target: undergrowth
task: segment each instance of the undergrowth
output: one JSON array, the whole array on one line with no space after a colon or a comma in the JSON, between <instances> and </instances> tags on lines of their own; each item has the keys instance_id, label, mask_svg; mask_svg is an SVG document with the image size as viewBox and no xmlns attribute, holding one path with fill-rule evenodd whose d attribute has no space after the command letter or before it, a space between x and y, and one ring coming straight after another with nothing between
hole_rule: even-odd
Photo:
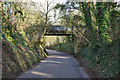
<instances>
[{"instance_id":1,"label":"undergrowth","mask_svg":"<svg viewBox=\"0 0 120 80\"><path fill-rule=\"evenodd\" d=\"M119 57L118 56L118 47L116 41L114 42L110 45L107 45L100 48L94 47L86 47L81 50L79 48L79 53L76 55L81 56L82 56L82 57L84 61L89 63L88 66L88 67L94 71L95 71L95 73L99 76L97 77L110 78L114 78L119 77L118 72L119 68L118 67L119 63L118 62Z\"/></svg>"},{"instance_id":2,"label":"undergrowth","mask_svg":"<svg viewBox=\"0 0 120 80\"><path fill-rule=\"evenodd\" d=\"M8 32L3 33L2 36L2 58L3 56L2 63L2 77L5 78L10 78L8 77L14 78L18 76L20 74L28 70L29 69L30 69L36 65L43 59L48 56L46 55L48 54L46 54L44 49L41 45L35 46L33 45L31 48L30 46L22 35L23 34L18 33L20 32L14 33L16 32L10 32L9 30L5 30Z\"/></svg>"}]
</instances>

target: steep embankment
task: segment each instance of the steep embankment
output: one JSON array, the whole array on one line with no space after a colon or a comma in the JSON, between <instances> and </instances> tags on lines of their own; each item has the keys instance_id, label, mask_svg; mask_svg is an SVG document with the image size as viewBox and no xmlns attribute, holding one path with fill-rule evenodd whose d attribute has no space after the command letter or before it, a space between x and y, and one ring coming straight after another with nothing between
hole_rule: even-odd
<instances>
[{"instance_id":1,"label":"steep embankment","mask_svg":"<svg viewBox=\"0 0 120 80\"><path fill-rule=\"evenodd\" d=\"M3 32L2 39L2 77L5 78L10 78L8 77L14 78L20 74L32 68L40 62L40 60L44 59L47 55L45 52L46 52L42 46L40 45L42 44L37 45L37 46L33 44L32 48L29 44L28 46L28 44L24 37L19 33L10 32L12 33L11 35L8 29L8 32L4 33Z\"/></svg>"},{"instance_id":2,"label":"steep embankment","mask_svg":"<svg viewBox=\"0 0 120 80\"><path fill-rule=\"evenodd\" d=\"M79 49L79 51L77 55L78 59L81 60L81 58L83 62L87 62L87 68L91 70L101 78L101 77L104 78L112 77L113 78L119 77L118 72L118 68L119 70L118 65L118 58L119 60L118 53L118 47L116 42L113 42L111 45L105 46L101 48L93 47L94 48L86 47L82 49Z\"/></svg>"}]
</instances>

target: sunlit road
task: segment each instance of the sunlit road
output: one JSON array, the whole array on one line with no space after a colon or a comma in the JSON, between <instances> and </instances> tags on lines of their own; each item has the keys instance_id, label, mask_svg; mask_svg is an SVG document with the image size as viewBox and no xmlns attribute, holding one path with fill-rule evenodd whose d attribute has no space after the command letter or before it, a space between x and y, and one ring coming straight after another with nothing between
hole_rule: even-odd
<instances>
[{"instance_id":1,"label":"sunlit road","mask_svg":"<svg viewBox=\"0 0 120 80\"><path fill-rule=\"evenodd\" d=\"M18 77L19 78L89 78L87 74L83 71L82 67L78 66L79 64L77 60L76 62L76 59L70 55L64 53L51 50L47 50L49 54L48 58L47 58L43 61L39 63L36 67L31 70L30 70Z\"/></svg>"}]
</instances>

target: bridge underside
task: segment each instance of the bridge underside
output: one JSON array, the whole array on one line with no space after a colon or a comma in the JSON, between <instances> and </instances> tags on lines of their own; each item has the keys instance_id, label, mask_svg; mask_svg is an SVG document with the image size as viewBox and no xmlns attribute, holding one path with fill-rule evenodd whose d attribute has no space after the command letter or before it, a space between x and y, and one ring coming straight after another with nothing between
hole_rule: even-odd
<instances>
[{"instance_id":1,"label":"bridge underside","mask_svg":"<svg viewBox=\"0 0 120 80\"><path fill-rule=\"evenodd\" d=\"M46 31L44 35L45 36L68 36L72 35L72 32L69 28L65 27L58 26L54 26L52 27L47 27Z\"/></svg>"},{"instance_id":2,"label":"bridge underside","mask_svg":"<svg viewBox=\"0 0 120 80\"><path fill-rule=\"evenodd\" d=\"M47 26L46 31L44 35L45 36L72 36L73 37L73 41L74 43L73 44L74 48L74 52L73 53L77 54L78 50L77 38L73 35L73 29L68 28L59 26L54 26L52 27L48 27Z\"/></svg>"},{"instance_id":3,"label":"bridge underside","mask_svg":"<svg viewBox=\"0 0 120 80\"><path fill-rule=\"evenodd\" d=\"M46 34L43 36L69 36L73 34L71 34Z\"/></svg>"}]
</instances>

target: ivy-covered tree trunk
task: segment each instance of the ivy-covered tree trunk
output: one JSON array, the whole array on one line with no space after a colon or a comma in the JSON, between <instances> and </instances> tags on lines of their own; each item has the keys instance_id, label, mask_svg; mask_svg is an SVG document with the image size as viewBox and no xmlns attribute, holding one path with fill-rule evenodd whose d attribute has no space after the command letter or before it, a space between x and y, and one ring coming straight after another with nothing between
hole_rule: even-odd
<instances>
[{"instance_id":1,"label":"ivy-covered tree trunk","mask_svg":"<svg viewBox=\"0 0 120 80\"><path fill-rule=\"evenodd\" d=\"M103 43L108 44L111 40L111 38L110 40L111 36L109 32L111 22L109 21L110 11L109 9L112 3L110 4L111 3L106 3L100 2L102 3L96 3L96 20L98 28L99 39L99 43L100 43L102 47L103 45Z\"/></svg>"},{"instance_id":2,"label":"ivy-covered tree trunk","mask_svg":"<svg viewBox=\"0 0 120 80\"><path fill-rule=\"evenodd\" d=\"M82 3L83 11L84 14L84 18L86 25L90 31L90 34L89 39L92 45L93 44L94 44L96 39L95 38L95 31L93 30L92 21L91 11L91 7L90 4L92 3Z\"/></svg>"}]
</instances>

